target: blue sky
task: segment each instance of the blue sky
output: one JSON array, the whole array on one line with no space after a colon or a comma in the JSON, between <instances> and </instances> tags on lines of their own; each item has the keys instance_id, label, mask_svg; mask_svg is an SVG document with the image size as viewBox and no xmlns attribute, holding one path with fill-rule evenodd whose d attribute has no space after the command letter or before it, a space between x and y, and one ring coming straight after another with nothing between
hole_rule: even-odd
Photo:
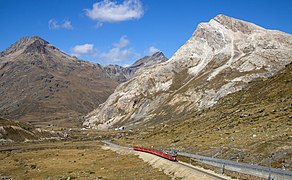
<instances>
[{"instance_id":1,"label":"blue sky","mask_svg":"<svg viewBox=\"0 0 292 180\"><path fill-rule=\"evenodd\" d=\"M206 22L219 14L223 14L240 19L252 22L265 28L280 30L292 34L292 0L246 0L242 1L230 0L116 0L118 1L109 0L0 0L0 16L1 20L0 35L0 51L4 50L17 40L25 36L40 36L66 53L72 55L76 55L81 59L104 64L114 64L125 65L133 63L137 59L154 52L160 50L169 58L187 41L200 22Z\"/></svg>"}]
</instances>

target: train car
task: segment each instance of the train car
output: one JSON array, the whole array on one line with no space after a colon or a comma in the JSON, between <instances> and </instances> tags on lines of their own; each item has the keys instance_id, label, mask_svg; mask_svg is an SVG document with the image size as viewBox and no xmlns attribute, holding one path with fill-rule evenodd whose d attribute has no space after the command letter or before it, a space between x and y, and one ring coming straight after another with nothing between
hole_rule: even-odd
<instances>
[{"instance_id":1,"label":"train car","mask_svg":"<svg viewBox=\"0 0 292 180\"><path fill-rule=\"evenodd\" d=\"M177 161L177 153L175 152L170 152L163 150L159 150L148 148L141 147L137 146L134 146L133 149L137 151L145 152L159 156L167 159L173 161Z\"/></svg>"}]
</instances>

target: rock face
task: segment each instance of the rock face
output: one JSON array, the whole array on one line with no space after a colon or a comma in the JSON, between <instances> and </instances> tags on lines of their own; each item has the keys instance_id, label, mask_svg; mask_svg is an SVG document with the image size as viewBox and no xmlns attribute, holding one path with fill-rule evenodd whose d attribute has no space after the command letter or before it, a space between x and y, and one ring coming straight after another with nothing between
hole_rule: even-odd
<instances>
[{"instance_id":1,"label":"rock face","mask_svg":"<svg viewBox=\"0 0 292 180\"><path fill-rule=\"evenodd\" d=\"M157 65L152 68L137 72L136 76L127 82L120 85L104 104L97 109L91 112L84 123L85 126L104 129L122 125L137 127L139 125L154 124L176 119L185 114L190 114L210 107L217 103L220 98L246 87L249 82L259 77L268 77L280 70L287 64L292 61L292 36L282 32L264 29L254 24L228 17L224 15L219 15L207 23L200 23L191 37L174 55L170 60L165 63Z\"/></svg>"},{"instance_id":2,"label":"rock face","mask_svg":"<svg viewBox=\"0 0 292 180\"><path fill-rule=\"evenodd\" d=\"M285 170L292 170L291 145L291 139L292 133L291 128L292 108L291 104L292 96L292 63L269 78L259 78L249 83L247 87L239 91L230 94L222 98L212 107L204 110L204 112L197 112L180 117L184 120L170 125L162 125L152 130L123 137L118 141L130 144L138 144L141 146L148 147L152 146L157 147L172 148L177 147L194 152L202 152L202 155L209 156L213 150L209 147L218 147L223 144L226 149L222 158L252 164L262 165L268 167L272 158L273 168L282 168L285 160Z\"/></svg>"},{"instance_id":3,"label":"rock face","mask_svg":"<svg viewBox=\"0 0 292 180\"><path fill-rule=\"evenodd\" d=\"M62 52L44 40L36 36L34 37L26 37L18 41L9 48L0 54L0 116L13 120L18 120L28 122L37 125L52 123L66 126L79 123L81 124L83 120L77 120L79 116L83 115L91 111L101 103L103 103L114 90L118 83L109 78L103 71L100 65L95 64L79 60L68 55Z\"/></svg>"},{"instance_id":4,"label":"rock face","mask_svg":"<svg viewBox=\"0 0 292 180\"><path fill-rule=\"evenodd\" d=\"M146 56L138 60L132 65L128 67L124 67L117 65L110 65L103 67L104 71L114 80L120 83L121 83L125 82L130 79L134 76L135 72L141 69L148 68L154 65L162 63L167 61L168 60L164 55L162 52L157 52L150 56Z\"/></svg>"}]
</instances>

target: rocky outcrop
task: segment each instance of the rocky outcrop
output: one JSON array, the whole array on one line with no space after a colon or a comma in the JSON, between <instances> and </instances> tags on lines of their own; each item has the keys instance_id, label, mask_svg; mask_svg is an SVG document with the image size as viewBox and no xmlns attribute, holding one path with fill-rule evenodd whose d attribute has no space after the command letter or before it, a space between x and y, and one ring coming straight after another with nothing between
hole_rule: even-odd
<instances>
[{"instance_id":1,"label":"rocky outcrop","mask_svg":"<svg viewBox=\"0 0 292 180\"><path fill-rule=\"evenodd\" d=\"M165 62L168 60L164 55L162 52L158 52L154 53L154 54L150 56L146 56L138 60L132 65L128 68L135 69L136 69L136 70L141 68L142 67L151 67L151 66Z\"/></svg>"},{"instance_id":2,"label":"rocky outcrop","mask_svg":"<svg viewBox=\"0 0 292 180\"><path fill-rule=\"evenodd\" d=\"M30 122L35 125L42 125L53 124L63 126L75 126L82 123L80 117L96 108L99 104L103 103L114 90L118 83L108 77L103 71L100 65L79 60L64 53L46 41L39 37L26 37L19 40L6 50L0 53L0 116L13 120L17 120L21 121Z\"/></svg>"},{"instance_id":3,"label":"rocky outcrop","mask_svg":"<svg viewBox=\"0 0 292 180\"><path fill-rule=\"evenodd\" d=\"M105 73L108 74L109 77L114 80L118 82L118 83L122 83L126 81L132 77L134 73L134 72L131 71L127 68L117 65L109 64L111 65L109 65L102 67Z\"/></svg>"},{"instance_id":4,"label":"rocky outcrop","mask_svg":"<svg viewBox=\"0 0 292 180\"><path fill-rule=\"evenodd\" d=\"M114 80L120 83L126 82L128 80L132 78L135 74L135 72L142 69L151 67L151 66L165 62L168 60L164 55L162 52L157 52L150 56L146 56L138 60L133 64L132 65L127 67L123 67L118 65L108 65L104 67L103 68L106 73Z\"/></svg>"},{"instance_id":5,"label":"rocky outcrop","mask_svg":"<svg viewBox=\"0 0 292 180\"><path fill-rule=\"evenodd\" d=\"M50 138L57 139L58 139L66 137L66 134L64 134L60 132L44 130L39 128L35 128L32 126L24 123L7 120L0 117L0 144L4 144L14 142L23 142L39 140L52 139Z\"/></svg>"},{"instance_id":6,"label":"rocky outcrop","mask_svg":"<svg viewBox=\"0 0 292 180\"><path fill-rule=\"evenodd\" d=\"M170 60L165 63L156 65L154 67L137 72L134 78L120 85L105 103L88 115L84 125L90 127L104 129L122 125L137 127L138 125L155 124L170 120L175 120L185 114L190 114L210 107L217 103L218 100L228 94L238 91L247 86L249 82L259 77L268 77L274 74L292 61L292 36L283 32L271 30L267 30L251 23L228 17L224 15L219 15L207 23L200 23L191 37L175 54Z\"/></svg>"}]
</instances>

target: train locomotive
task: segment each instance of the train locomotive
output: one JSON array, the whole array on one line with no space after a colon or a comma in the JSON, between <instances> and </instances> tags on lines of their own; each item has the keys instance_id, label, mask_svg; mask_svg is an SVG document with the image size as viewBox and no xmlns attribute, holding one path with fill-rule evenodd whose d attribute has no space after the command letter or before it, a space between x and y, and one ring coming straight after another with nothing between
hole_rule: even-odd
<instances>
[{"instance_id":1,"label":"train locomotive","mask_svg":"<svg viewBox=\"0 0 292 180\"><path fill-rule=\"evenodd\" d=\"M137 151L145 152L159 156L172 161L177 161L177 153L175 151L169 152L171 151L159 150L148 148L136 146L134 146L133 149Z\"/></svg>"}]
</instances>

